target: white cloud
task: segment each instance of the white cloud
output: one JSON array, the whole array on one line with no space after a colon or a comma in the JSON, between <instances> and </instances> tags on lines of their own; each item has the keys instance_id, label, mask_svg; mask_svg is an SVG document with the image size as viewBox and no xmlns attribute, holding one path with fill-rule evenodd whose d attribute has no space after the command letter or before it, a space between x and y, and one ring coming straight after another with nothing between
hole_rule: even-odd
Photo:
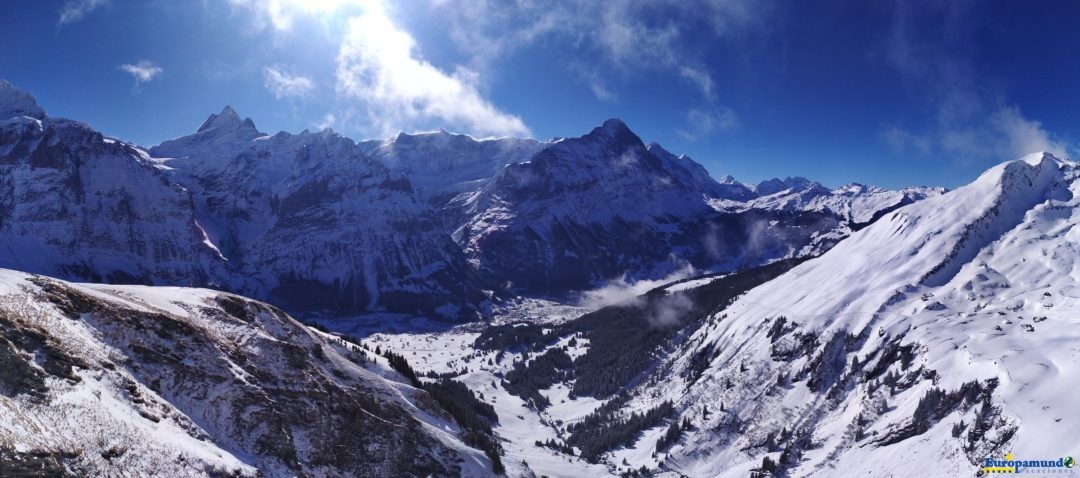
<instances>
[{"instance_id":1,"label":"white cloud","mask_svg":"<svg viewBox=\"0 0 1080 478\"><path fill-rule=\"evenodd\" d=\"M79 21L88 14L95 10L108 5L109 0L67 0L59 12L59 24L63 25Z\"/></svg>"},{"instance_id":2,"label":"white cloud","mask_svg":"<svg viewBox=\"0 0 1080 478\"><path fill-rule=\"evenodd\" d=\"M703 70L686 66L680 67L680 75L698 86L704 96L710 100L714 98L713 89L713 81L711 76Z\"/></svg>"},{"instance_id":3,"label":"white cloud","mask_svg":"<svg viewBox=\"0 0 1080 478\"><path fill-rule=\"evenodd\" d=\"M602 80L601 80L595 78L591 80L589 86L595 97L603 101L612 101L616 99L616 97Z\"/></svg>"},{"instance_id":4,"label":"white cloud","mask_svg":"<svg viewBox=\"0 0 1080 478\"><path fill-rule=\"evenodd\" d=\"M590 90L597 99L607 102L614 101L617 97L608 84L609 77L595 64L587 64L583 62L575 62L569 66L572 73L588 84Z\"/></svg>"},{"instance_id":5,"label":"white cloud","mask_svg":"<svg viewBox=\"0 0 1080 478\"><path fill-rule=\"evenodd\" d=\"M162 68L147 60L142 60L134 64L125 64L118 67L131 75L135 80L137 86L154 79L159 76L163 72Z\"/></svg>"},{"instance_id":6,"label":"white cloud","mask_svg":"<svg viewBox=\"0 0 1080 478\"><path fill-rule=\"evenodd\" d=\"M694 276L697 272L691 265L685 265L662 279L631 281L625 276L610 281L602 287L583 293L578 305L589 308L599 308L613 304L638 305L642 303L639 296L653 289L672 282L682 280Z\"/></svg>"},{"instance_id":7,"label":"white cloud","mask_svg":"<svg viewBox=\"0 0 1080 478\"><path fill-rule=\"evenodd\" d=\"M1067 158L1069 146L1064 142L1054 138L1050 132L1046 131L1038 121L1028 119L1023 116L1017 107L1004 107L997 110L989 119L990 126L1000 133L1006 147L1010 148L1011 157L1019 157L1033 152L1046 151L1051 153L1060 158Z\"/></svg>"},{"instance_id":8,"label":"white cloud","mask_svg":"<svg viewBox=\"0 0 1080 478\"><path fill-rule=\"evenodd\" d=\"M312 16L320 16L325 17L352 13L373 5L378 6L379 0L229 0L232 5L246 8L255 13L257 21L264 25L268 24L276 31L291 31L297 18Z\"/></svg>"},{"instance_id":9,"label":"white cloud","mask_svg":"<svg viewBox=\"0 0 1080 478\"><path fill-rule=\"evenodd\" d=\"M327 113L315 126L319 130L323 130L328 128L332 128L336 124L337 120L335 115L331 113Z\"/></svg>"},{"instance_id":10,"label":"white cloud","mask_svg":"<svg viewBox=\"0 0 1080 478\"><path fill-rule=\"evenodd\" d=\"M315 89L315 84L312 79L301 75L290 74L285 67L278 65L264 68L264 85L277 99L292 98L302 98L307 96Z\"/></svg>"},{"instance_id":11,"label":"white cloud","mask_svg":"<svg viewBox=\"0 0 1080 478\"><path fill-rule=\"evenodd\" d=\"M381 9L373 8L349 20L346 36L338 53L337 90L344 97L359 100L379 133L390 134L406 126L420 127L434 120L458 127L479 135L530 135L529 130L519 117L502 112L483 97L477 88L478 77L476 72L459 67L452 73L445 72L417 56L415 40L410 34L398 28Z\"/></svg>"},{"instance_id":12,"label":"white cloud","mask_svg":"<svg viewBox=\"0 0 1080 478\"><path fill-rule=\"evenodd\" d=\"M924 154L931 152L931 142L926 138L903 129L897 126L893 125L888 127L881 132L882 139L891 147L896 150L901 151L909 149L913 149Z\"/></svg>"},{"instance_id":13,"label":"white cloud","mask_svg":"<svg viewBox=\"0 0 1080 478\"><path fill-rule=\"evenodd\" d=\"M531 135L530 131L519 117L501 111L481 93L481 77L477 70L458 66L449 71L440 68L423 59L413 36L395 24L388 9L392 3L375 0L231 0L232 5L250 10L261 26L286 34L291 33L301 18L320 20L324 25L333 24L327 31L344 31L336 57L336 92L341 100L334 112L335 121L343 127L355 128L369 134L392 134L402 130L432 129L438 127L454 127L478 136ZM280 97L299 96L310 91L315 85L309 78L293 76L279 68L264 71L267 87Z\"/></svg>"}]
</instances>

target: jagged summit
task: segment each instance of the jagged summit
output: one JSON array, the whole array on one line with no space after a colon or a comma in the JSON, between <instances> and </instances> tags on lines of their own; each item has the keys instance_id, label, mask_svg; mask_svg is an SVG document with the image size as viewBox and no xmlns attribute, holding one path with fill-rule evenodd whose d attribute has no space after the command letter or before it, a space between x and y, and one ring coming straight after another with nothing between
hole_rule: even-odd
<instances>
[{"instance_id":1,"label":"jagged summit","mask_svg":"<svg viewBox=\"0 0 1080 478\"><path fill-rule=\"evenodd\" d=\"M38 119L43 119L46 115L43 109L39 107L34 97L28 92L17 87L8 81L0 79L0 120L22 116L26 116Z\"/></svg>"},{"instance_id":2,"label":"jagged summit","mask_svg":"<svg viewBox=\"0 0 1080 478\"><path fill-rule=\"evenodd\" d=\"M446 145L453 141L466 142L477 142L478 140L466 134L456 133L452 133L442 128L433 131L419 132L413 133L399 132L398 135L387 142L401 144L425 142L429 144L442 145Z\"/></svg>"},{"instance_id":3,"label":"jagged summit","mask_svg":"<svg viewBox=\"0 0 1080 478\"><path fill-rule=\"evenodd\" d=\"M210 115L203 123L196 132L170 140L167 140L156 146L149 148L149 152L152 156L173 158L196 155L196 151L200 151L218 148L223 152L242 147L250 141L266 135L257 129L251 118L243 118L230 106L225 106L220 113ZM231 155L222 154L223 158Z\"/></svg>"},{"instance_id":4,"label":"jagged summit","mask_svg":"<svg viewBox=\"0 0 1080 478\"><path fill-rule=\"evenodd\" d=\"M202 132L213 129L217 129L221 130L228 129L233 130L242 128L247 129L256 130L255 125L251 118L242 118L231 106L226 105L220 113L210 115L206 121L200 126L197 132Z\"/></svg>"},{"instance_id":5,"label":"jagged summit","mask_svg":"<svg viewBox=\"0 0 1080 478\"><path fill-rule=\"evenodd\" d=\"M614 138L629 135L636 136L628 126L621 119L615 118L610 118L602 123L599 127L594 128L591 132L583 137L601 137Z\"/></svg>"},{"instance_id":6,"label":"jagged summit","mask_svg":"<svg viewBox=\"0 0 1080 478\"><path fill-rule=\"evenodd\" d=\"M602 123L601 128L606 130L629 129L625 122L618 118L609 118Z\"/></svg>"},{"instance_id":7,"label":"jagged summit","mask_svg":"<svg viewBox=\"0 0 1080 478\"><path fill-rule=\"evenodd\" d=\"M775 178L762 181L755 186L754 190L758 195L765 196L791 189L798 190L803 190L811 188L819 184L804 177L798 176L792 177L790 176L783 179Z\"/></svg>"}]
</instances>

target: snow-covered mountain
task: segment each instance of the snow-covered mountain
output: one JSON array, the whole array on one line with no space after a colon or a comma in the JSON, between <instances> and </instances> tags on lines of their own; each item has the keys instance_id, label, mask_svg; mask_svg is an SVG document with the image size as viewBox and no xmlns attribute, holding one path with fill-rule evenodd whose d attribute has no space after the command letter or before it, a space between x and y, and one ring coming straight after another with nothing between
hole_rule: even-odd
<instances>
[{"instance_id":1,"label":"snow-covered mountain","mask_svg":"<svg viewBox=\"0 0 1080 478\"><path fill-rule=\"evenodd\" d=\"M0 245L0 266L80 280L182 285L221 285L229 266L205 233L195 209L190 192L170 181L166 174L157 168L142 149L103 136L83 123L46 116L30 95L5 81L0 81Z\"/></svg>"},{"instance_id":2,"label":"snow-covered mountain","mask_svg":"<svg viewBox=\"0 0 1080 478\"><path fill-rule=\"evenodd\" d=\"M1080 302L1075 283L1077 237L1071 232L1077 219L1080 166L1042 153L997 166L964 188L896 210L824 254L753 290L710 319L674 354L673 367L694 379L669 382L666 396L678 396L695 428L665 456L668 466L694 476L743 476L767 457L792 477L842 471L853 476L888 470L894 476L924 476L929 468L948 475L975 474L982 459L1010 452L1025 459L1055 459L1072 452L1068 445L1080 443L1080 434L1068 415L1071 383L1079 378L1074 344L1080 337L1080 323L1074 319ZM705 353L710 364L698 373L687 373L697 355ZM899 457L924 464L914 469L894 466ZM701 409L719 410L723 402L726 411L702 417Z\"/></svg>"},{"instance_id":3,"label":"snow-covered mountain","mask_svg":"<svg viewBox=\"0 0 1080 478\"><path fill-rule=\"evenodd\" d=\"M541 142L524 139L479 140L443 131L356 143L331 131L265 134L229 107L209 117L195 133L145 149L102 136L84 124L46 116L31 95L4 82L0 92L0 148L0 238L4 239L0 265L74 280L215 287L272 302L297 313L337 315L385 311L466 320L486 315L505 287L527 294L566 296L615 280L659 279L679 270L731 271L781 258L816 255L885 211L932 194L922 190L889 191L855 187L832 191L804 179L789 179L751 187L729 178L716 182L698 162L643 142L621 120L610 120L582 137Z\"/></svg>"},{"instance_id":4,"label":"snow-covered mountain","mask_svg":"<svg viewBox=\"0 0 1080 478\"><path fill-rule=\"evenodd\" d=\"M0 110L16 116L0 119L0 266L69 279L100 282L217 287L272 301L295 312L322 311L341 313L375 310L431 314L458 319L477 318L487 298L464 256L438 224L428 207L418 201L408 180L363 154L355 143L332 132L264 135L229 107L209 118L195 134L169 141L151 150L161 159L136 146L107 138L84 124L46 116L30 95L5 82L0 87Z\"/></svg>"},{"instance_id":5,"label":"snow-covered mountain","mask_svg":"<svg viewBox=\"0 0 1080 478\"><path fill-rule=\"evenodd\" d=\"M855 183L848 184L835 189L831 189L817 182L800 177L790 177L783 179L776 178L764 181L753 187L745 186L751 193L749 199L743 201L715 200L710 203L720 211L741 211L751 209L779 211L812 211L823 212L838 216L854 228L862 227L873 222L883 215L905 205L944 193L946 189L937 187L910 187L897 190L892 190ZM729 177L729 184L739 184Z\"/></svg>"},{"instance_id":6,"label":"snow-covered mountain","mask_svg":"<svg viewBox=\"0 0 1080 478\"><path fill-rule=\"evenodd\" d=\"M479 317L477 308L486 300L462 253L441 229L432 211L417 197L408 178L383 166L350 140L329 130L267 136L257 131L251 119L243 119L228 106L219 114L211 116L195 134L164 142L149 150L171 179L191 191L210 238L239 272L231 283L234 290L276 302L298 311L337 310L351 311L388 310L412 313L435 313L463 319Z\"/></svg>"},{"instance_id":7,"label":"snow-covered mountain","mask_svg":"<svg viewBox=\"0 0 1080 478\"><path fill-rule=\"evenodd\" d=\"M528 470L562 476L597 473L596 463L617 474L646 470L659 476L928 476L976 476L987 458L1054 462L1074 454L1080 431L1070 413L1076 394L1071 385L1079 380L1080 294L1076 278L1080 238L1073 227L1080 219L1080 164L1041 153L993 167L968 186L894 210L817 258L680 282L655 289L646 295L569 321L498 326L481 333L439 334L446 350L412 353L416 336L375 336L369 342L409 352L410 359L434 370L465 370L454 375L496 400L501 408L529 416L530 433L541 443L511 449L526 460ZM503 434L522 433L512 421L496 430ZM473 346L456 352L460 340Z\"/></svg>"},{"instance_id":8,"label":"snow-covered mountain","mask_svg":"<svg viewBox=\"0 0 1080 478\"><path fill-rule=\"evenodd\" d=\"M331 131L265 134L231 108L210 116L195 133L146 149L105 137L80 122L48 117L29 94L0 81L0 268L0 283L0 471L87 475L490 475L504 465L509 476L631 474L669 476L952 476L978 473L985 458L1054 461L1072 453L1080 437L1070 412L1080 371L1080 289L1078 282L1080 164L1041 153L999 165L957 191L915 187L894 191L856 184L833 189L799 176L746 185L728 176L715 181L697 162L644 142L619 120L610 120L584 136L543 142L516 139L478 140L441 131L358 144ZM487 314L505 286L531 296L495 305L510 311L487 324L470 324L430 333L372 333L359 345L299 324L275 306L208 289L70 283L63 280L210 287L245 293L304 313L393 312L467 318ZM534 298L590 289L614 279L660 285L640 296L603 288L575 307ZM709 273L662 285L654 280L688 267Z\"/></svg>"},{"instance_id":9,"label":"snow-covered mountain","mask_svg":"<svg viewBox=\"0 0 1080 478\"><path fill-rule=\"evenodd\" d=\"M385 361L358 346L305 327L273 306L206 289L78 284L0 269L0 355L4 364L0 373L0 471L11 476L490 476L493 465L481 452L464 445L460 426L425 392L404 383Z\"/></svg>"},{"instance_id":10,"label":"snow-covered mountain","mask_svg":"<svg viewBox=\"0 0 1080 478\"><path fill-rule=\"evenodd\" d=\"M490 140L477 140L463 134L453 134L441 130L433 133L410 134L402 133L393 139L364 141L359 144L361 150L393 170L406 176L421 195L439 205L450 199L454 194L475 189L478 183L494 176L506 165L525 161L548 144L529 139L505 138Z\"/></svg>"},{"instance_id":11,"label":"snow-covered mountain","mask_svg":"<svg viewBox=\"0 0 1080 478\"><path fill-rule=\"evenodd\" d=\"M760 196L756 190L727 177L722 183L711 178L703 167L688 157L672 155L655 142L646 146L623 122L613 118L583 137L556 140L539 151L527 161L508 165L473 191L456 197L462 223L452 234L478 270L491 279L531 293L556 294L593 288L616 278L655 279L684 268L729 271L782 258L818 254L848 234L853 206L862 213L899 205L901 197L890 197L894 202L872 197L887 194L882 190L842 194L824 190L828 198L817 198L824 206L779 207L776 203L801 195L809 201L810 190L788 187L769 196Z\"/></svg>"}]
</instances>

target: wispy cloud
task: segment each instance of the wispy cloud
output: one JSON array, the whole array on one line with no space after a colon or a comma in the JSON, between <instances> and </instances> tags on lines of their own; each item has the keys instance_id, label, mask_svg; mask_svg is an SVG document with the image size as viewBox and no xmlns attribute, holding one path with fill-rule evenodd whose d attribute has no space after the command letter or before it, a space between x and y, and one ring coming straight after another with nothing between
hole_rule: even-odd
<instances>
[{"instance_id":1,"label":"wispy cloud","mask_svg":"<svg viewBox=\"0 0 1080 478\"><path fill-rule=\"evenodd\" d=\"M321 120L315 123L315 127L319 130L323 130L328 128L332 128L336 123L337 119L335 115L331 113L327 113Z\"/></svg>"},{"instance_id":2,"label":"wispy cloud","mask_svg":"<svg viewBox=\"0 0 1080 478\"><path fill-rule=\"evenodd\" d=\"M229 4L246 9L253 14L253 18L260 26L272 28L277 31L287 32L292 31L297 20L303 18L336 15L349 15L357 12L371 5L377 5L381 0L229 0Z\"/></svg>"},{"instance_id":3,"label":"wispy cloud","mask_svg":"<svg viewBox=\"0 0 1080 478\"><path fill-rule=\"evenodd\" d=\"M740 126L738 116L734 110L730 108L720 106L710 109L691 109L686 116L686 127L678 130L678 134L689 141L696 141L717 132L735 129Z\"/></svg>"},{"instance_id":4,"label":"wispy cloud","mask_svg":"<svg viewBox=\"0 0 1080 478\"><path fill-rule=\"evenodd\" d=\"M475 65L490 65L499 57L552 37L571 42L583 57L576 61L601 62L605 75L634 75L644 71L667 71L697 87L707 100L714 100L715 82L702 56L701 36L714 40L733 39L756 29L771 7L769 0L710 0L691 2L675 0L615 0L600 2L585 0L550 2L531 0L478 0L466 3L443 1L432 2L440 15L448 20L451 26L451 35L460 49L473 55ZM598 66L592 69L571 68L599 99L608 100L616 95L605 83L596 81Z\"/></svg>"},{"instance_id":5,"label":"wispy cloud","mask_svg":"<svg viewBox=\"0 0 1080 478\"><path fill-rule=\"evenodd\" d=\"M651 290L666 284L694 276L697 272L693 267L686 265L663 278L652 280L646 279L635 281L629 280L625 275L611 281L596 289L584 292L579 301L579 305L589 308L599 308L614 304L639 305L643 302L639 296Z\"/></svg>"},{"instance_id":6,"label":"wispy cloud","mask_svg":"<svg viewBox=\"0 0 1080 478\"><path fill-rule=\"evenodd\" d=\"M685 66L681 66L679 70L680 75L684 78L695 84L706 98L710 100L714 99L713 86L713 80L710 74L701 69Z\"/></svg>"},{"instance_id":7,"label":"wispy cloud","mask_svg":"<svg viewBox=\"0 0 1080 478\"><path fill-rule=\"evenodd\" d=\"M133 64L122 64L119 68L128 73L133 77L137 86L154 79L161 75L164 70L149 60L142 60Z\"/></svg>"},{"instance_id":8,"label":"wispy cloud","mask_svg":"<svg viewBox=\"0 0 1080 478\"><path fill-rule=\"evenodd\" d=\"M906 127L896 124L886 125L881 134L882 141L899 151L912 151L925 154L935 151L950 155L961 163L988 159L998 161L1015 158L1037 151L1047 151L1065 158L1073 147L1046 129L1039 121L1026 117L1019 107L1009 102L1003 90L993 79L980 74L969 59L973 46L965 42L971 37L966 12L973 5L963 2L917 2L897 2L884 50L884 57L909 85L914 97L926 103L928 123L917 127Z\"/></svg>"},{"instance_id":9,"label":"wispy cloud","mask_svg":"<svg viewBox=\"0 0 1080 478\"><path fill-rule=\"evenodd\" d=\"M311 78L296 74L291 74L285 66L277 65L264 68L264 85L277 99L296 98L304 98L311 94L315 87L315 83Z\"/></svg>"},{"instance_id":10,"label":"wispy cloud","mask_svg":"<svg viewBox=\"0 0 1080 478\"><path fill-rule=\"evenodd\" d=\"M414 38L407 32L397 27L381 8L371 8L365 13L350 20L346 36L338 53L337 78L337 91L344 97L360 101L370 120L382 134L392 133L406 125L421 126L433 120L464 129L478 135L531 135L530 131L519 117L501 111L481 95L478 86L478 74L461 66L451 73L447 73L418 57Z\"/></svg>"},{"instance_id":11,"label":"wispy cloud","mask_svg":"<svg viewBox=\"0 0 1080 478\"><path fill-rule=\"evenodd\" d=\"M77 22L93 11L108 5L109 0L68 0L64 4L59 12L59 18L58 23L62 26L66 24Z\"/></svg>"},{"instance_id":12,"label":"wispy cloud","mask_svg":"<svg viewBox=\"0 0 1080 478\"><path fill-rule=\"evenodd\" d=\"M761 26L771 8L771 0L709 0L690 2L675 0L613 0L602 2L583 0L552 2L532 0L480 0L464 3L439 0L432 3L439 15L449 21L451 36L462 51L472 55L472 64L482 70L497 62L498 58L549 40L567 42L575 46L574 52L568 52L567 62L570 72L600 101L616 101L620 82L645 73L669 75L694 87L705 101L687 113L687 124L676 132L689 140L697 140L716 133L735 129L739 124L736 112L722 103L714 74L704 56L709 47L703 47L703 41L738 41L751 32L764 30Z\"/></svg>"}]
</instances>

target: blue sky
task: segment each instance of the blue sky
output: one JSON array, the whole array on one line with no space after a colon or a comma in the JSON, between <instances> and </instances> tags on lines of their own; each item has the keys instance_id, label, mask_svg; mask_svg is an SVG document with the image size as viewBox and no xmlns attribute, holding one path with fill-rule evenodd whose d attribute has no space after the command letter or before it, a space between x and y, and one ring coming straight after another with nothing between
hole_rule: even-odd
<instances>
[{"instance_id":1,"label":"blue sky","mask_svg":"<svg viewBox=\"0 0 1080 478\"><path fill-rule=\"evenodd\" d=\"M1074 33L1080 2L931 1L617 0L602 1L478 0L418 0L400 3L378 0L78 0L32 1L11 0L0 3L0 76L32 92L49 114L84 120L105 133L148 146L193 131L209 115L229 103L267 132L311 130L328 125L355 140L443 128L476 136L577 136L612 116L622 118L643 138L697 159L717 177L728 173L748 183L775 176L803 175L833 186L855 181L892 187L911 185L961 186L991 165L1040 149L1076 156L1080 67L1080 36Z\"/></svg>"}]
</instances>

